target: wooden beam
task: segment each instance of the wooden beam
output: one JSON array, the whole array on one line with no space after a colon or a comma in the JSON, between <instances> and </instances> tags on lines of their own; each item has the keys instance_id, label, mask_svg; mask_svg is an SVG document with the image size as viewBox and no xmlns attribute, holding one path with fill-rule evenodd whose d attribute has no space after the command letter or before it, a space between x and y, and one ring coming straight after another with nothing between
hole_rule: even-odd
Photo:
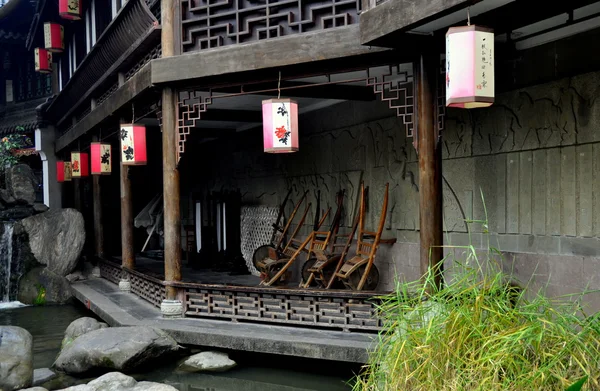
<instances>
[{"instance_id":1,"label":"wooden beam","mask_svg":"<svg viewBox=\"0 0 600 391\"><path fill-rule=\"evenodd\" d=\"M375 100L375 95L372 87L346 84L340 84L320 85L316 83L289 81L282 81L279 87L287 89L280 92L287 97L301 97L323 99L350 100L355 101L371 101ZM257 83L244 85L244 92L249 93L257 91L257 94L271 96L278 96L278 92L274 90L278 87L278 82L276 80L266 83ZM213 88L213 92L220 92L233 93L240 92L240 87L234 87L218 88ZM259 92L270 89L274 91Z\"/></svg>"},{"instance_id":2,"label":"wooden beam","mask_svg":"<svg viewBox=\"0 0 600 391\"><path fill-rule=\"evenodd\" d=\"M417 132L418 142L417 147L419 163L420 231L420 270L423 277L427 276L430 270L434 272L433 281L435 287L441 287L442 281L443 235L442 202L442 163L441 144L439 136L437 109L437 83L439 72L439 56L434 50L431 54L421 55L415 66L415 74L417 98Z\"/></svg>"},{"instance_id":3,"label":"wooden beam","mask_svg":"<svg viewBox=\"0 0 600 391\"><path fill-rule=\"evenodd\" d=\"M163 174L164 224L164 247L165 281L181 281L181 227L180 204L180 189L179 172L177 167L178 161L177 99L177 95L172 87L164 87L162 91L162 140ZM176 55L178 46L176 29L180 27L175 11L178 0L161 0L161 11L163 28L161 40L162 46L162 57L169 58ZM166 286L166 300L178 300L178 289L172 286ZM179 58L184 56L175 56Z\"/></svg>"},{"instance_id":4,"label":"wooden beam","mask_svg":"<svg viewBox=\"0 0 600 391\"><path fill-rule=\"evenodd\" d=\"M353 56L370 54L383 50L364 47L359 44L359 25L353 25L315 32L305 33L240 45L233 45L221 48L201 51L180 56L157 59L152 61L152 84L158 84L176 82L181 82L213 76L272 68L277 68L299 64L343 58ZM284 50L287 55L280 55Z\"/></svg>"},{"instance_id":5,"label":"wooden beam","mask_svg":"<svg viewBox=\"0 0 600 391\"><path fill-rule=\"evenodd\" d=\"M233 122L237 122L262 123L262 111L258 110L254 111L250 110L235 110L213 109L211 109L209 105L209 109L205 112L201 114L201 121L218 121Z\"/></svg>"},{"instance_id":6,"label":"wooden beam","mask_svg":"<svg viewBox=\"0 0 600 391\"><path fill-rule=\"evenodd\" d=\"M408 31L431 21L467 7L482 0L388 0L383 3L365 11L360 16L360 33L359 42L364 45L368 45L388 47L400 47L400 36Z\"/></svg>"},{"instance_id":7,"label":"wooden beam","mask_svg":"<svg viewBox=\"0 0 600 391\"><path fill-rule=\"evenodd\" d=\"M57 139L55 149L57 153L63 149L93 128L112 115L122 107L130 102L137 96L148 90L151 86L151 65L147 63L141 70L128 80L100 105L72 128Z\"/></svg>"}]
</instances>

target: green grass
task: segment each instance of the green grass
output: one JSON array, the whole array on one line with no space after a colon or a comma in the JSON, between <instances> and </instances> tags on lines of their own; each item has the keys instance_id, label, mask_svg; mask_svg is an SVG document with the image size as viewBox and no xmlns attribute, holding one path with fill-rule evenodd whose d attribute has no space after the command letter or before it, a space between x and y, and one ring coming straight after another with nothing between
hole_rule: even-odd
<instances>
[{"instance_id":1,"label":"green grass","mask_svg":"<svg viewBox=\"0 0 600 391\"><path fill-rule=\"evenodd\" d=\"M379 310L385 325L368 363L354 382L354 391L386 391L397 390L418 391L483 390L487 391L524 390L600 390L600 315L586 316L581 304L581 296L550 299L541 294L518 288L501 269L501 253L493 247L482 257L472 246L454 247L465 254L460 262L454 261L451 276L444 287L435 289L430 282L434 280L429 276L426 283L396 284L395 294L384 297ZM471 221L468 223L480 223L486 233L488 224L484 221Z\"/></svg>"}]
</instances>

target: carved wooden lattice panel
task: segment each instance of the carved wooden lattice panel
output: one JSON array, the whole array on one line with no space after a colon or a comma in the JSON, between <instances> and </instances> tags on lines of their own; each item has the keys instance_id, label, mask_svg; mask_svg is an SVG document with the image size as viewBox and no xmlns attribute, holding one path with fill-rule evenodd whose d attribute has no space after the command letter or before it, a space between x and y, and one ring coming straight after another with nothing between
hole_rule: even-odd
<instances>
[{"instance_id":1,"label":"carved wooden lattice panel","mask_svg":"<svg viewBox=\"0 0 600 391\"><path fill-rule=\"evenodd\" d=\"M369 75L366 84L372 87L376 95L379 95L380 100L387 103L390 109L395 109L397 117L401 118L406 129L406 133L407 137L413 137L415 100L414 95L414 79L413 75L406 71L401 70L400 65L389 66L388 71L382 75Z\"/></svg>"},{"instance_id":2,"label":"carved wooden lattice panel","mask_svg":"<svg viewBox=\"0 0 600 391\"><path fill-rule=\"evenodd\" d=\"M183 29L182 48L184 52L194 51L272 38L348 25L358 23L361 1L357 0L203 0L182 0L182 25Z\"/></svg>"},{"instance_id":3,"label":"carved wooden lattice panel","mask_svg":"<svg viewBox=\"0 0 600 391\"><path fill-rule=\"evenodd\" d=\"M165 299L166 295L166 290L164 286L158 282L153 281L139 276L138 275L129 273L129 278L131 285L131 289L132 293L133 293L149 302L155 306L160 308L161 302Z\"/></svg>"},{"instance_id":4,"label":"carved wooden lattice panel","mask_svg":"<svg viewBox=\"0 0 600 391\"><path fill-rule=\"evenodd\" d=\"M375 304L363 299L357 299L337 298L333 292L330 297L318 297L309 295L298 295L274 292L272 294L260 292L255 293L213 289L187 288L185 294L185 316L192 317L210 317L276 323L296 324L308 326L329 327L346 329L367 330L380 330L382 326L381 320L376 317Z\"/></svg>"},{"instance_id":5,"label":"carved wooden lattice panel","mask_svg":"<svg viewBox=\"0 0 600 391\"><path fill-rule=\"evenodd\" d=\"M120 283L122 272L120 267L110 263L104 262L100 262L99 265L100 269L101 277L106 279L116 284Z\"/></svg>"}]
</instances>

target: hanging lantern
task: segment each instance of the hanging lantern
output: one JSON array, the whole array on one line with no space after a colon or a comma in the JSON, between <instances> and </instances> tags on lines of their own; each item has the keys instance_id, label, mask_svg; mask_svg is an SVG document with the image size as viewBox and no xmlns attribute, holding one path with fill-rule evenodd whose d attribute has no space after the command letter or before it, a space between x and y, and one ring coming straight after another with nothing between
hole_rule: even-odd
<instances>
[{"instance_id":1,"label":"hanging lantern","mask_svg":"<svg viewBox=\"0 0 600 391\"><path fill-rule=\"evenodd\" d=\"M71 162L72 178L80 178L89 176L89 158L87 153L75 152L71 152Z\"/></svg>"},{"instance_id":2,"label":"hanging lantern","mask_svg":"<svg viewBox=\"0 0 600 391\"><path fill-rule=\"evenodd\" d=\"M64 52L64 29L62 25L55 23L44 23L44 27L45 49L51 52Z\"/></svg>"},{"instance_id":3,"label":"hanging lantern","mask_svg":"<svg viewBox=\"0 0 600 391\"><path fill-rule=\"evenodd\" d=\"M468 108L490 107L494 101L494 34L492 29L471 25L470 26L450 28L446 35L446 105L449 107Z\"/></svg>"},{"instance_id":4,"label":"hanging lantern","mask_svg":"<svg viewBox=\"0 0 600 391\"><path fill-rule=\"evenodd\" d=\"M262 102L263 120L263 132L264 152L269 153L287 153L299 151L298 129L298 103L290 99L271 99Z\"/></svg>"},{"instance_id":5,"label":"hanging lantern","mask_svg":"<svg viewBox=\"0 0 600 391\"><path fill-rule=\"evenodd\" d=\"M40 48L36 48L34 52L35 56L35 71L42 73L52 73L52 53L45 49Z\"/></svg>"},{"instance_id":6,"label":"hanging lantern","mask_svg":"<svg viewBox=\"0 0 600 391\"><path fill-rule=\"evenodd\" d=\"M124 165L145 165L147 162L146 139L146 129L144 125L134 124L121 124L121 160Z\"/></svg>"},{"instance_id":7,"label":"hanging lantern","mask_svg":"<svg viewBox=\"0 0 600 391\"><path fill-rule=\"evenodd\" d=\"M97 142L93 142L91 145L91 175L107 175L111 173L111 145Z\"/></svg>"},{"instance_id":8,"label":"hanging lantern","mask_svg":"<svg viewBox=\"0 0 600 391\"><path fill-rule=\"evenodd\" d=\"M60 183L68 181L71 181L72 177L71 167L71 163L69 162L61 161L57 161L57 181Z\"/></svg>"},{"instance_id":9,"label":"hanging lantern","mask_svg":"<svg viewBox=\"0 0 600 391\"><path fill-rule=\"evenodd\" d=\"M59 0L59 15L63 18L69 20L81 20L81 0Z\"/></svg>"}]
</instances>

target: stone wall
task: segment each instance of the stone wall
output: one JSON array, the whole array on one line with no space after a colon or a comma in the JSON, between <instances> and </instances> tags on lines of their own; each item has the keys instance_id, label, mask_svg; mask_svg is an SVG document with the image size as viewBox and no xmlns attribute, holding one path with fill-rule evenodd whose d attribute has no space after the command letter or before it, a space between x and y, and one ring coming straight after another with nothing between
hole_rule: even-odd
<instances>
[{"instance_id":1,"label":"stone wall","mask_svg":"<svg viewBox=\"0 0 600 391\"><path fill-rule=\"evenodd\" d=\"M507 263L521 281L547 287L550 294L572 293L587 288L600 288L600 278L595 276L600 257L600 103L596 99L600 94L600 73L591 73L501 94L492 108L475 110L448 110L443 133L444 218L447 244L460 245L471 243L478 248L485 248L488 242L507 253ZM262 153L260 130L241 133L235 139L209 143L195 162L210 166L202 175L194 174L195 190L241 189L245 203L277 205L291 185L294 199L307 189L314 208L316 189L321 189L322 205L334 205L336 191L341 187L348 192L345 205L350 211L344 220L344 225L349 225L355 209L360 180L364 180L370 191L367 227L376 228L385 182L390 183L390 201L384 235L399 239L395 246L384 246L376 259L383 278L380 289L390 289L395 278L413 280L419 278L418 259L418 163L412 140L406 138L404 126L383 103L345 102L302 116L300 153L274 156ZM470 237L465 219L485 220L486 209L490 234L485 233L481 224L472 224Z\"/></svg>"}]
</instances>

